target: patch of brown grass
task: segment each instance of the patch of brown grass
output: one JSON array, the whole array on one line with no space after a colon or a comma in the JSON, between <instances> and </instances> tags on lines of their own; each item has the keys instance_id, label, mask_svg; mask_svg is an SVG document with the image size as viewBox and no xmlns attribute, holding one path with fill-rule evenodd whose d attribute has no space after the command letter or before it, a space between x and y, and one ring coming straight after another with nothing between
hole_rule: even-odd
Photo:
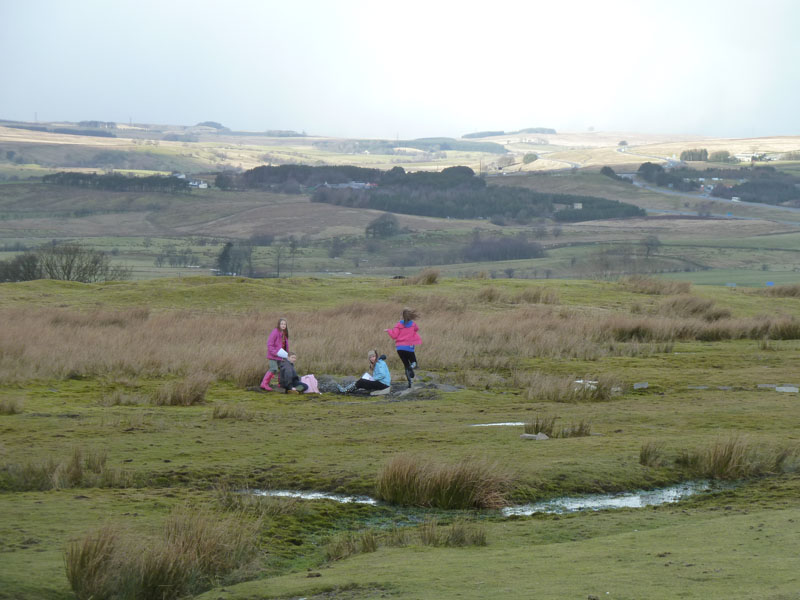
<instances>
[{"instance_id":1,"label":"patch of brown grass","mask_svg":"<svg viewBox=\"0 0 800 600\"><path fill-rule=\"evenodd\" d=\"M411 506L421 506L448 509L481 508L499 508L506 504L505 494L507 493L511 479L498 465L479 460L465 459L455 464L441 464L409 455L398 455L388 461L378 476L376 487L377 497L390 503Z\"/></svg>"},{"instance_id":2,"label":"patch of brown grass","mask_svg":"<svg viewBox=\"0 0 800 600\"><path fill-rule=\"evenodd\" d=\"M22 401L18 398L5 398L0 401L0 415L13 415L18 414L22 412Z\"/></svg>"},{"instance_id":3,"label":"patch of brown grass","mask_svg":"<svg viewBox=\"0 0 800 600\"><path fill-rule=\"evenodd\" d=\"M214 376L207 373L193 373L181 381L169 382L163 385L151 395L151 401L154 405L161 406L189 406L202 403L210 386L214 381Z\"/></svg>"},{"instance_id":4,"label":"patch of brown grass","mask_svg":"<svg viewBox=\"0 0 800 600\"><path fill-rule=\"evenodd\" d=\"M122 600L168 600L209 589L218 579L251 561L255 556L257 523L233 517L224 518L201 511L183 508L174 510L167 520L161 536L143 543L140 537L124 532L118 527L108 525L68 544L65 553L65 564L68 581L79 600L110 598Z\"/></svg>"}]
</instances>

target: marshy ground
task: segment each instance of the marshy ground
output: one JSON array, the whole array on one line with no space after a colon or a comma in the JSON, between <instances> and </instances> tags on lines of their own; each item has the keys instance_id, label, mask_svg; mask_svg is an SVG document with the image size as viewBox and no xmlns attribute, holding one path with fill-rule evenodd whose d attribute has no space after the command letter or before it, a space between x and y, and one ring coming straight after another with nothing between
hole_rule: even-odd
<instances>
[{"instance_id":1,"label":"marshy ground","mask_svg":"<svg viewBox=\"0 0 800 600\"><path fill-rule=\"evenodd\" d=\"M764 386L799 383L800 313L795 296L637 280L616 283L443 280L427 285L389 285L381 281L198 279L94 285L46 281L0 285L0 598L157 597L190 594L205 598L477 598L509 594L547 598L794 598L800 586L796 558L800 549L800 478L796 477L799 396ZM418 307L423 338L419 359L432 378L464 388L391 400L324 395L311 397L247 392L263 375L265 336L281 315L288 318L299 372L345 376L363 373L366 349L386 351L395 379L402 371L384 332L406 304ZM736 480L735 487L675 504L640 509L506 518L496 507L569 495L651 488L702 478ZM237 493L245 488L313 490L384 497L391 502L369 505L250 496ZM591 431L538 441L520 439L524 426L470 427L482 423L550 423L568 426L584 423ZM144 573L154 584L151 596L131 581ZM576 379L596 381L593 389L573 384ZM92 572L80 558L97 558Z\"/></svg>"}]
</instances>

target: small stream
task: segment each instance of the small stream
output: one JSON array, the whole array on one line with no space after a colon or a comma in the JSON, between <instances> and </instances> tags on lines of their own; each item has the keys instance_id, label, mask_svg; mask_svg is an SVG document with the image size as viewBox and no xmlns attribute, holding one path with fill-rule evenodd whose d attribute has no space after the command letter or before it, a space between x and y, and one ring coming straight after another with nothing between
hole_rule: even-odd
<instances>
[{"instance_id":1,"label":"small stream","mask_svg":"<svg viewBox=\"0 0 800 600\"><path fill-rule=\"evenodd\" d=\"M626 508L638 508L675 503L694 495L721 490L723 486L713 485L707 481L687 482L664 488L612 494L600 494L570 497L562 497L525 505L509 507L500 510L504 516L527 516L535 514L559 514L586 511L593 511Z\"/></svg>"},{"instance_id":2,"label":"small stream","mask_svg":"<svg viewBox=\"0 0 800 600\"><path fill-rule=\"evenodd\" d=\"M730 485L714 484L708 481L693 481L653 490L639 490L631 492L608 494L596 494L583 496L561 497L530 504L507 507L501 510L502 516L529 516L535 514L557 514L627 508L639 508L674 503L698 494L715 492L730 487ZM318 492L311 492L284 490L250 490L256 495L280 497L288 497L309 500L331 500L336 502L378 505L378 501L368 496L351 496Z\"/></svg>"}]
</instances>

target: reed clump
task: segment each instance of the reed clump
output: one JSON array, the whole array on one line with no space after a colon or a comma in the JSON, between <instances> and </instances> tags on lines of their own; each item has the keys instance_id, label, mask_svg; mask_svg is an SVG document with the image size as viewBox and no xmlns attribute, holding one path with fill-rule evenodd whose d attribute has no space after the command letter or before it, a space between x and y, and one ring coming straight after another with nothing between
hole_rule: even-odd
<instances>
[{"instance_id":1,"label":"reed clump","mask_svg":"<svg viewBox=\"0 0 800 600\"><path fill-rule=\"evenodd\" d=\"M556 423L559 417L551 416L544 416L536 414L531 422L525 423L523 431L527 434L536 434L543 433L551 438L565 438L590 436L592 427L590 422L583 420L576 423L571 423L565 426L557 426Z\"/></svg>"},{"instance_id":2,"label":"reed clump","mask_svg":"<svg viewBox=\"0 0 800 600\"><path fill-rule=\"evenodd\" d=\"M714 479L734 480L795 471L800 467L798 463L798 448L794 446L758 446L742 437L735 436L725 439L721 439L700 450L683 450L676 460L677 465L688 470L695 476Z\"/></svg>"},{"instance_id":3,"label":"reed clump","mask_svg":"<svg viewBox=\"0 0 800 600\"><path fill-rule=\"evenodd\" d=\"M403 285L434 285L438 283L440 275L440 271L437 269L428 268L430 269L425 269L417 275L400 280Z\"/></svg>"},{"instance_id":4,"label":"reed clump","mask_svg":"<svg viewBox=\"0 0 800 600\"><path fill-rule=\"evenodd\" d=\"M204 512L181 508L174 511L167 520L160 536L143 542L141 538L112 525L104 527L68 544L65 553L66 574L71 587L79 600L110 598L122 600L168 600L203 591L253 560L257 553L256 535L258 523L232 517L224 518Z\"/></svg>"},{"instance_id":5,"label":"reed clump","mask_svg":"<svg viewBox=\"0 0 800 600\"><path fill-rule=\"evenodd\" d=\"M524 386L526 399L533 401L570 403L581 402L600 402L607 401L618 395L624 393L625 385L612 376L599 376L595 379L579 378L572 376L557 376L536 372L530 374Z\"/></svg>"},{"instance_id":6,"label":"reed clump","mask_svg":"<svg viewBox=\"0 0 800 600\"><path fill-rule=\"evenodd\" d=\"M706 321L711 322L731 317L731 311L727 309L716 307L713 300L701 298L688 294L684 294L665 299L658 307L657 312L663 315L694 318L700 318Z\"/></svg>"},{"instance_id":7,"label":"reed clump","mask_svg":"<svg viewBox=\"0 0 800 600\"><path fill-rule=\"evenodd\" d=\"M378 475L376 487L376 494L379 499L395 504L449 509L486 508L498 508L506 505L506 495L510 489L511 478L500 466L486 461L467 458L455 464L436 463L432 461L409 455L398 455L388 461Z\"/></svg>"},{"instance_id":8,"label":"reed clump","mask_svg":"<svg viewBox=\"0 0 800 600\"><path fill-rule=\"evenodd\" d=\"M213 375L206 373L192 373L184 379L180 381L169 382L163 385L154 392L151 397L152 404L159 406L190 406L201 403L205 400L205 396L210 386L215 380Z\"/></svg>"},{"instance_id":9,"label":"reed clump","mask_svg":"<svg viewBox=\"0 0 800 600\"><path fill-rule=\"evenodd\" d=\"M664 447L663 443L650 441L643 444L640 449L639 458L639 463L644 466L651 467L657 467L664 466Z\"/></svg>"},{"instance_id":10,"label":"reed clump","mask_svg":"<svg viewBox=\"0 0 800 600\"><path fill-rule=\"evenodd\" d=\"M381 547L406 547L417 541L422 546L445 547L455 547L484 546L488 545L485 527L481 524L459 518L448 524L440 523L436 518L429 518L415 528L394 526L389 532L370 529L353 532L343 532L332 537L325 547L326 560L334 561L363 553L374 552Z\"/></svg>"},{"instance_id":11,"label":"reed clump","mask_svg":"<svg viewBox=\"0 0 800 600\"><path fill-rule=\"evenodd\" d=\"M800 284L793 284L791 285L780 285L767 288L756 292L757 293L764 295L776 297L786 297L795 298L800 297Z\"/></svg>"},{"instance_id":12,"label":"reed clump","mask_svg":"<svg viewBox=\"0 0 800 600\"><path fill-rule=\"evenodd\" d=\"M7 464L0 468L0 489L11 491L41 491L53 489L86 488L92 487L113 488L130 487L134 485L133 475L128 471L107 465L107 452L103 450L87 450L81 447L74 447L67 456L59 460L51 457L44 460L23 463Z\"/></svg>"}]
</instances>

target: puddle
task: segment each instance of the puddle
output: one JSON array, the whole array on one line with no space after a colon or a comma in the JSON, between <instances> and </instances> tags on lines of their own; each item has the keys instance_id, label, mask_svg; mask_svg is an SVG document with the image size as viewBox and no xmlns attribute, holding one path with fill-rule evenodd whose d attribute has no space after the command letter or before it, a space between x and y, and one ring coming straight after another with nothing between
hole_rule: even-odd
<instances>
[{"instance_id":1,"label":"puddle","mask_svg":"<svg viewBox=\"0 0 800 600\"><path fill-rule=\"evenodd\" d=\"M526 424L523 422L499 422L495 423L475 424L469 426L471 427L484 427L507 426L523 426Z\"/></svg>"},{"instance_id":2,"label":"puddle","mask_svg":"<svg viewBox=\"0 0 800 600\"><path fill-rule=\"evenodd\" d=\"M252 490L252 494L264 496L283 497L297 498L307 500L317 500L324 499L342 503L353 503L375 505L379 502L367 496L350 496L320 492L308 492L285 490Z\"/></svg>"},{"instance_id":3,"label":"puddle","mask_svg":"<svg viewBox=\"0 0 800 600\"><path fill-rule=\"evenodd\" d=\"M713 485L707 481L688 482L665 488L653 490L613 494L604 494L570 497L563 497L526 505L505 508L501 511L504 516L527 516L539 513L556 514L584 511L592 511L625 508L637 508L665 504L674 503L699 493L715 491L726 487L717 483Z\"/></svg>"}]
</instances>

